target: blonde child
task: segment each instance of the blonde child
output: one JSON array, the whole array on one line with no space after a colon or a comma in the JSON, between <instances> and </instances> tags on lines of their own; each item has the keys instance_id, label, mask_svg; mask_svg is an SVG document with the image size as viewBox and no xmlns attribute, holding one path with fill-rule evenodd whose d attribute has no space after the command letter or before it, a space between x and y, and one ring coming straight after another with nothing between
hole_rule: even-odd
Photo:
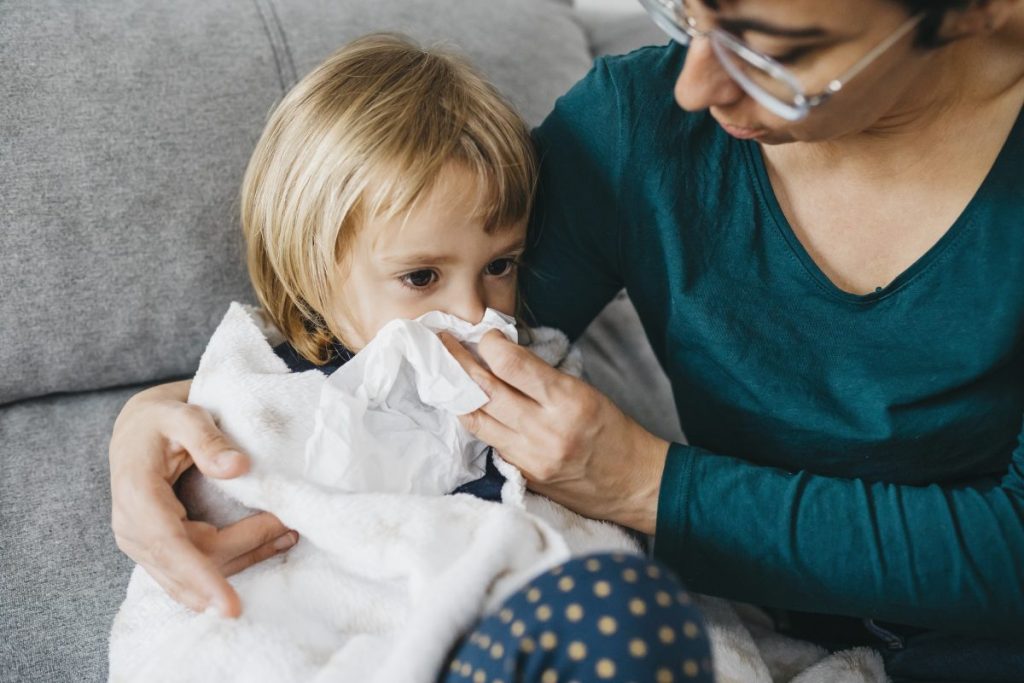
<instances>
[{"instance_id":1,"label":"blonde child","mask_svg":"<svg viewBox=\"0 0 1024 683\"><path fill-rule=\"evenodd\" d=\"M336 52L288 93L272 115L253 154L242 186L241 213L251 277L261 308L286 341L273 349L294 372L318 369L329 374L354 357L387 323L439 310L475 324L489 308L514 316L517 303L517 277L538 169L527 127L498 92L457 56L421 49L400 36L376 35L360 39ZM455 680L597 680L626 676L638 680L666 680L668 672L694 680L710 680L709 649L690 599L667 571L625 552L577 559L535 579L455 645L441 674ZM490 462L485 477L458 490L498 501L501 478ZM431 681L439 672L418 672Z\"/></svg>"}]
</instances>

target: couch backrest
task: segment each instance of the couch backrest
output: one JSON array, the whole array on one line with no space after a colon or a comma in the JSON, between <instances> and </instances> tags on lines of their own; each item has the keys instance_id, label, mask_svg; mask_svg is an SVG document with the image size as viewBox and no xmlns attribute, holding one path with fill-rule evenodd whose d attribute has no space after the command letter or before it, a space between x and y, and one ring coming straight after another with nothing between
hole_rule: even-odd
<instances>
[{"instance_id":1,"label":"couch backrest","mask_svg":"<svg viewBox=\"0 0 1024 683\"><path fill-rule=\"evenodd\" d=\"M399 30L427 43L443 40L465 53L536 123L589 66L588 44L568 5L557 0L210 0L99 0L78 3L54 0L7 0L0 9L0 404L54 392L80 391L191 375L209 336L231 300L252 300L243 263L236 197L245 164L270 109L296 80L341 43L370 31Z\"/></svg>"}]
</instances>

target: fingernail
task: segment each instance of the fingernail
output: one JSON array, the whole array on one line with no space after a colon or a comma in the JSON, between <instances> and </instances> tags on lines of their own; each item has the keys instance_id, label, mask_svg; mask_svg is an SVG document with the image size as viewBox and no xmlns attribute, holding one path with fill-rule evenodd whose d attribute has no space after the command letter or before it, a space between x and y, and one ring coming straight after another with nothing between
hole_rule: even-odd
<instances>
[{"instance_id":1,"label":"fingernail","mask_svg":"<svg viewBox=\"0 0 1024 683\"><path fill-rule=\"evenodd\" d=\"M298 539L298 534L294 532L289 532L276 539L273 545L275 550L282 551L294 546Z\"/></svg>"},{"instance_id":2,"label":"fingernail","mask_svg":"<svg viewBox=\"0 0 1024 683\"><path fill-rule=\"evenodd\" d=\"M210 606L215 610L218 615L225 618L229 618L228 607L225 601L221 598L218 597L213 599Z\"/></svg>"},{"instance_id":3,"label":"fingernail","mask_svg":"<svg viewBox=\"0 0 1024 683\"><path fill-rule=\"evenodd\" d=\"M236 451L223 451L213 456L213 462L216 468L221 471L227 471L233 467L241 456L241 454Z\"/></svg>"}]
</instances>

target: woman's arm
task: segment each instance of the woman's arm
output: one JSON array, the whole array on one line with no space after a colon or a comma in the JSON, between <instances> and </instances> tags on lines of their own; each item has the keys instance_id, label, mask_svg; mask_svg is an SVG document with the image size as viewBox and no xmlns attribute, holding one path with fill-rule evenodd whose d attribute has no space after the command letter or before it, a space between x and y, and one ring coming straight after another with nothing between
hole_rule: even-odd
<instances>
[{"instance_id":1,"label":"woman's arm","mask_svg":"<svg viewBox=\"0 0 1024 683\"><path fill-rule=\"evenodd\" d=\"M139 564L176 600L199 612L212 605L226 616L238 616L242 610L239 598L225 577L293 546L298 537L268 513L257 514L220 529L206 523L187 520L185 509L175 495L172 484L194 463L207 477L232 478L248 470L248 461L217 427L206 410L186 403L191 382L185 381L157 386L138 393L127 402L115 422L109 450L112 499L112 525L118 547Z\"/></svg>"},{"instance_id":2,"label":"woman's arm","mask_svg":"<svg viewBox=\"0 0 1024 683\"><path fill-rule=\"evenodd\" d=\"M936 629L1002 637L1024 637L1024 447L1018 447L1002 477L957 484L914 486L793 473L677 444L671 446L665 468L658 519L656 553L679 572L692 589L735 599L802 610L862 616Z\"/></svg>"},{"instance_id":3,"label":"woman's arm","mask_svg":"<svg viewBox=\"0 0 1024 683\"><path fill-rule=\"evenodd\" d=\"M481 409L463 418L463 424L525 472L532 488L585 515L613 521L650 533L657 518L655 552L695 591L768 606L873 618L936 629L1003 637L1024 634L1024 445L1019 446L1002 478L955 485L908 486L787 472L680 444L668 444L647 433L591 387L559 373L500 335L488 334L477 348L489 371L450 338L445 343L492 400Z\"/></svg>"}]
</instances>

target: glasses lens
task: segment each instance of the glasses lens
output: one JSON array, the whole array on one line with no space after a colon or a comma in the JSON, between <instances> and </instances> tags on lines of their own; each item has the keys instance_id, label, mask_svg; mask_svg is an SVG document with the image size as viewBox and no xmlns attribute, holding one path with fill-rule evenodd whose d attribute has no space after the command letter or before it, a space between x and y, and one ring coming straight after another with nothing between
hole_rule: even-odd
<instances>
[{"instance_id":1,"label":"glasses lens","mask_svg":"<svg viewBox=\"0 0 1024 683\"><path fill-rule=\"evenodd\" d=\"M716 55L726 72L751 96L760 104L777 115L788 120L798 120L804 117L808 110L803 92L797 80L773 63L766 61L756 53L730 38L727 34L716 32L712 35L712 46Z\"/></svg>"}]
</instances>

